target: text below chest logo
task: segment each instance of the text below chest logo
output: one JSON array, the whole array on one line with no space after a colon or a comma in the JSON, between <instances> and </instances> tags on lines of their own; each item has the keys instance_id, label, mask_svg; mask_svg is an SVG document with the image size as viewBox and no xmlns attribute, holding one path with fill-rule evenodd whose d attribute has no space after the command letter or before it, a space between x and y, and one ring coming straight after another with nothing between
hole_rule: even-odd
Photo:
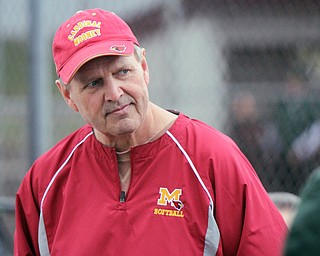
<instances>
[{"instance_id":1,"label":"text below chest logo","mask_svg":"<svg viewBox=\"0 0 320 256\"><path fill-rule=\"evenodd\" d=\"M175 189L171 192L166 188L160 188L159 192L160 196L161 197L157 200L157 204L161 206L168 206L168 205L174 208L175 209L163 209L157 208L153 211L155 215L160 215L176 217L184 217L183 213L184 212L180 210L184 207L184 205L180 199L180 197L182 194L182 190L180 189Z\"/></svg>"}]
</instances>

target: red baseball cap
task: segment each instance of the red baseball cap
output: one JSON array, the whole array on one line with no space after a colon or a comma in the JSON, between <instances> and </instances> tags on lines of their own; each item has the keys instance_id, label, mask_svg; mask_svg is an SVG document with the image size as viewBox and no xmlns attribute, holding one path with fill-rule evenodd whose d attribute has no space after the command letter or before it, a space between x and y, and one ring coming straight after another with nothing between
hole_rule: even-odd
<instances>
[{"instance_id":1,"label":"red baseball cap","mask_svg":"<svg viewBox=\"0 0 320 256\"><path fill-rule=\"evenodd\" d=\"M75 74L83 64L96 57L108 55L121 55L128 56L133 54L134 50L134 44L139 45L138 41L128 25L119 17L115 14L101 9L89 9L87 10L79 11L68 20L63 23L57 31L54 37L52 47L53 56L56 67L57 75L61 78L64 83L69 84Z\"/></svg>"}]
</instances>

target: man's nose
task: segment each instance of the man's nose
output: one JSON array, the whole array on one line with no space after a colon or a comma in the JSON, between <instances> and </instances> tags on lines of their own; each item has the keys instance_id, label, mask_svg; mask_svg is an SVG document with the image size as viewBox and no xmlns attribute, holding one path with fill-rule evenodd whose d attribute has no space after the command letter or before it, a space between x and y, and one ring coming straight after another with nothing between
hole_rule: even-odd
<instances>
[{"instance_id":1,"label":"man's nose","mask_svg":"<svg viewBox=\"0 0 320 256\"><path fill-rule=\"evenodd\" d=\"M105 100L108 101L115 101L119 100L119 99L124 93L121 86L122 86L122 83L113 78L109 79L108 79L105 84Z\"/></svg>"}]
</instances>

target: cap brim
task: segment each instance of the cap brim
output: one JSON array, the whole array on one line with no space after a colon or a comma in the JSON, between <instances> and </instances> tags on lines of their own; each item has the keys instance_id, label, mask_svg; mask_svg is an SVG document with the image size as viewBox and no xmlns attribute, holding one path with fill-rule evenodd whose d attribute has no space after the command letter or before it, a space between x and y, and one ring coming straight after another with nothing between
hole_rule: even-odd
<instances>
[{"instance_id":1,"label":"cap brim","mask_svg":"<svg viewBox=\"0 0 320 256\"><path fill-rule=\"evenodd\" d=\"M133 54L134 50L134 43L131 41L119 41L105 42L92 44L85 47L81 49L74 55L70 58L59 72L59 76L65 84L69 84L75 74L80 68L83 65L87 62L97 57L109 55L121 55L128 56Z\"/></svg>"}]
</instances>

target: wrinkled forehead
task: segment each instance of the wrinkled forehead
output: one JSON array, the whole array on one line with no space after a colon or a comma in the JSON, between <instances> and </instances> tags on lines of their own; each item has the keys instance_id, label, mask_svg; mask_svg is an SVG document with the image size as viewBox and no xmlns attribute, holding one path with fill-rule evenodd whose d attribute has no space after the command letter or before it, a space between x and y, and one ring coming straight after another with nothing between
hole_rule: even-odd
<instances>
[{"instance_id":1,"label":"wrinkled forehead","mask_svg":"<svg viewBox=\"0 0 320 256\"><path fill-rule=\"evenodd\" d=\"M131 56L121 56L114 55L110 56L103 56L95 58L87 62L81 66L79 70L75 73L74 79L78 80L79 79L83 79L83 75L84 76L91 74L99 73L102 70L107 70L109 69L111 71L116 68L123 68L130 64L136 58L133 58L131 54Z\"/></svg>"}]
</instances>

